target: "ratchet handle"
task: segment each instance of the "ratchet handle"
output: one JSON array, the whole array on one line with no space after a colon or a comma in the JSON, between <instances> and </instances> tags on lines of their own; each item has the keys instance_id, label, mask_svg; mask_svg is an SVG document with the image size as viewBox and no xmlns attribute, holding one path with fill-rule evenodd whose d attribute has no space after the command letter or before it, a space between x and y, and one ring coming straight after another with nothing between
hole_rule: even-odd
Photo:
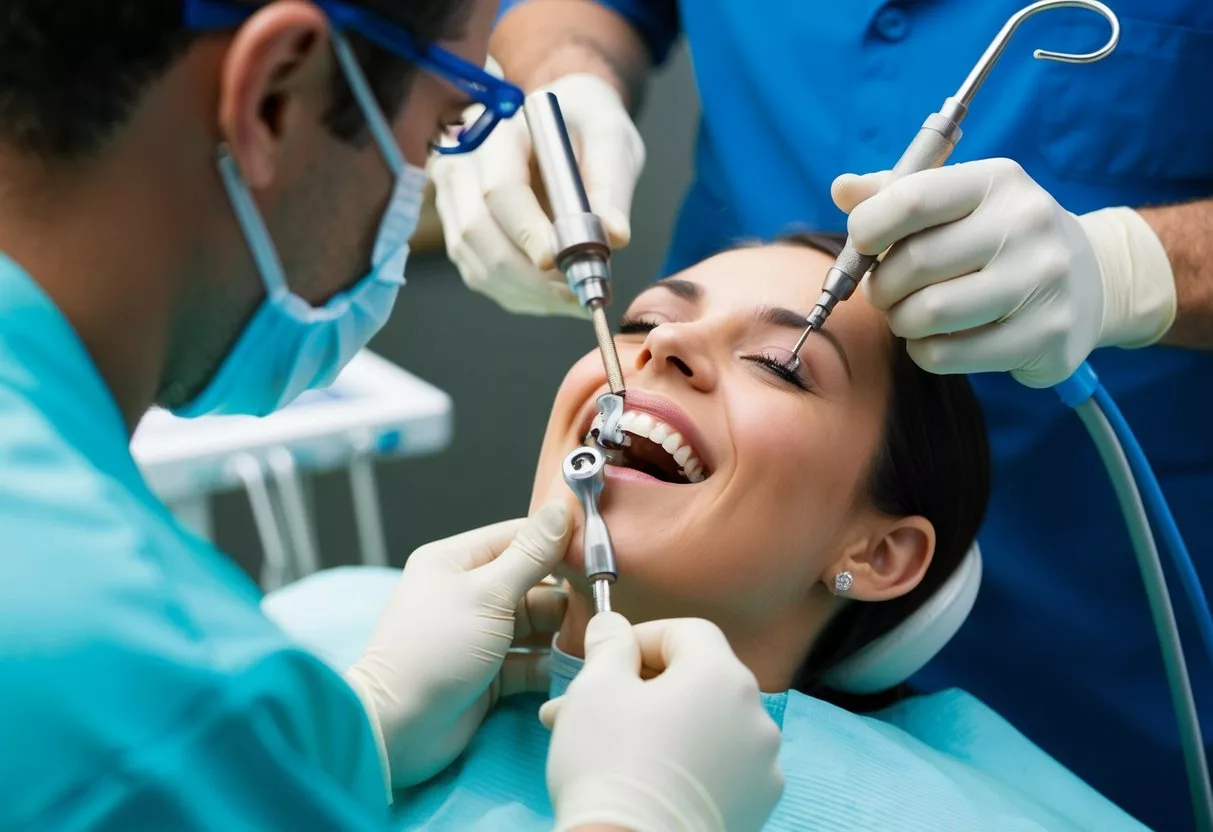
<instances>
[{"instance_id":1,"label":"ratchet handle","mask_svg":"<svg viewBox=\"0 0 1213 832\"><path fill-rule=\"evenodd\" d=\"M584 513L583 542L583 558L586 577L592 581L599 579L614 583L618 576L614 551L608 529L599 508L599 501L604 485L605 454L596 447L587 446L576 449L566 457L562 466L562 472L566 483L576 495Z\"/></svg>"},{"instance_id":2,"label":"ratchet handle","mask_svg":"<svg viewBox=\"0 0 1213 832\"><path fill-rule=\"evenodd\" d=\"M941 166L947 159L961 138L962 132L957 121L941 112L929 116L893 169L883 187L907 175ZM850 278L848 291L837 300L846 300L863 277L878 260L879 255L868 255L857 253L849 237L834 266ZM956 110L948 104L954 104L950 98L943 111Z\"/></svg>"}]
</instances>

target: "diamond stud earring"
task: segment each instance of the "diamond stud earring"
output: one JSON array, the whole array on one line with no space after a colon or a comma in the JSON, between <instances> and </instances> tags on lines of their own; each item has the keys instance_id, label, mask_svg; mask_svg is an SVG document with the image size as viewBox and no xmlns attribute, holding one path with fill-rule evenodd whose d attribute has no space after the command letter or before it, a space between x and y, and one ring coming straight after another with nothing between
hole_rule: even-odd
<instances>
[{"instance_id":1,"label":"diamond stud earring","mask_svg":"<svg viewBox=\"0 0 1213 832\"><path fill-rule=\"evenodd\" d=\"M835 595L841 595L846 593L853 585L853 574L848 570L844 570L836 575L833 580L832 586L832 590Z\"/></svg>"}]
</instances>

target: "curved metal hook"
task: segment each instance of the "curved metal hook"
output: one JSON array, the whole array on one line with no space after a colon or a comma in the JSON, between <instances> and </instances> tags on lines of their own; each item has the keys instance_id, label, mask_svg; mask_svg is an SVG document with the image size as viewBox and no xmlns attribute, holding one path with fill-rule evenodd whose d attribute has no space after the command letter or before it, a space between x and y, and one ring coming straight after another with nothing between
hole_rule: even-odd
<instances>
[{"instance_id":1,"label":"curved metal hook","mask_svg":"<svg viewBox=\"0 0 1213 832\"><path fill-rule=\"evenodd\" d=\"M955 98L966 107L1002 54L1014 33L1024 21L1038 13L1055 8L1082 8L1098 13L1108 22L1111 28L1110 38L1100 49L1091 52L1075 54L1038 49L1033 52L1033 57L1040 60L1050 60L1068 63L1087 63L1100 60L1112 52L1118 44L1120 35L1120 23L1114 12L1099 0L1039 0L1022 9L1009 18L958 90Z\"/></svg>"}]
</instances>

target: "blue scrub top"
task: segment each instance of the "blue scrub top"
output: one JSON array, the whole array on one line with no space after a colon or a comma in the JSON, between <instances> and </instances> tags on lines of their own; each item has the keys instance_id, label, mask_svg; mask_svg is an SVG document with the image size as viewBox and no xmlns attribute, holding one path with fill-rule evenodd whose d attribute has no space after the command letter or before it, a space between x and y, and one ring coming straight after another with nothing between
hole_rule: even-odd
<instances>
[{"instance_id":1,"label":"blue scrub top","mask_svg":"<svg viewBox=\"0 0 1213 832\"><path fill-rule=\"evenodd\" d=\"M186 830L382 828L387 820L384 778L373 735L356 695L328 665L296 646L261 614L258 588L226 557L179 527L165 507L149 492L128 450L128 436L117 406L75 332L40 288L11 260L0 254L0 829L123 829Z\"/></svg>"},{"instance_id":2,"label":"blue scrub top","mask_svg":"<svg viewBox=\"0 0 1213 832\"><path fill-rule=\"evenodd\" d=\"M983 589L967 626L916 682L927 690L955 686L971 691L1089 782L1161 829L1191 828L1178 737L1161 659L1136 564L1107 476L1079 422L1049 391L1029 391L1002 374L972 379L986 411L996 463L992 504L981 538L986 566ZM676 226L666 272L691 264L741 238L770 237L797 225L819 230L845 230L845 218L829 200L829 183L839 174L892 167L924 119L954 92L996 32L1028 0L767 0L758 3L729 0L599 0L634 21L659 61L680 31L689 43L703 110L696 152L697 175ZM1087 66L1033 61L1033 48L1086 52L1105 43L1109 26L1092 11L1054 8L1022 25L973 103L952 162L1002 156L1014 158L1069 210L1079 213L1110 206L1172 202L1213 195L1213 109L1205 98L1213 73L1213 4L1205 0L1108 0L1123 24L1120 45L1108 59ZM1092 363L1134 427L1161 480L1206 585L1213 585L1213 525L1206 522L1213 493L1213 354L1153 348L1097 351ZM1192 617L1176 591L1176 603L1207 738L1213 731L1213 671L1198 649Z\"/></svg>"}]
</instances>

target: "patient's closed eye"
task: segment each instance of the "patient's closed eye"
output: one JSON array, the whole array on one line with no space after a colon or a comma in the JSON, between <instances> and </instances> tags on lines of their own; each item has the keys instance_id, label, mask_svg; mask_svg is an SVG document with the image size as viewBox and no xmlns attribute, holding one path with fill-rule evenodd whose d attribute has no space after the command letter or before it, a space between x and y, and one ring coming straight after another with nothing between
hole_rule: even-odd
<instances>
[{"instance_id":1,"label":"patient's closed eye","mask_svg":"<svg viewBox=\"0 0 1213 832\"><path fill-rule=\"evenodd\" d=\"M743 359L749 361L766 370L779 379L805 391L811 390L811 385L808 379L802 374L803 362L794 364L787 358L776 353L774 348L769 348L765 351L758 354L743 356ZM789 355L791 351L783 351Z\"/></svg>"}]
</instances>

